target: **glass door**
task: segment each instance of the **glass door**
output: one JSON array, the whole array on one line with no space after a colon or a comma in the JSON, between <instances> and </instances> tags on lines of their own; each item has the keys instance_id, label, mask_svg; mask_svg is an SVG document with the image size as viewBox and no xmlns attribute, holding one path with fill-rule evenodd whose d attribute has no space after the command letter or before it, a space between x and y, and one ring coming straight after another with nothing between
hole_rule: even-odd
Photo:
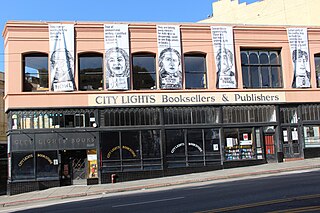
<instances>
[{"instance_id":1,"label":"glass door","mask_svg":"<svg viewBox=\"0 0 320 213\"><path fill-rule=\"evenodd\" d=\"M301 153L300 151L299 134L298 127L283 127L282 130L283 143L283 147L284 157L287 158L296 158L300 157Z\"/></svg>"}]
</instances>

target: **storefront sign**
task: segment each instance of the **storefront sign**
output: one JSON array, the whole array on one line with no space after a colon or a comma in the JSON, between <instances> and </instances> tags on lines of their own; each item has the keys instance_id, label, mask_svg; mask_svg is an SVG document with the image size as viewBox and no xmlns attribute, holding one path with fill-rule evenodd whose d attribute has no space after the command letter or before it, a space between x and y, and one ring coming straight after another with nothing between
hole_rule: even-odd
<instances>
[{"instance_id":1,"label":"storefront sign","mask_svg":"<svg viewBox=\"0 0 320 213\"><path fill-rule=\"evenodd\" d=\"M58 148L58 141L57 134L55 133L49 134L51 133L37 133L39 134L35 134L36 151L37 150L57 150Z\"/></svg>"},{"instance_id":2,"label":"storefront sign","mask_svg":"<svg viewBox=\"0 0 320 213\"><path fill-rule=\"evenodd\" d=\"M98 135L96 132L72 133L68 132L66 133L59 133L59 140L58 138L59 144L59 149L93 149L97 148L99 139L98 140Z\"/></svg>"},{"instance_id":3,"label":"storefront sign","mask_svg":"<svg viewBox=\"0 0 320 213\"><path fill-rule=\"evenodd\" d=\"M207 93L169 93L163 94L159 93L155 94L122 94L88 95L88 106L138 106L145 105L143 106L166 105L196 105L229 104L237 104L270 103L274 103L285 102L285 92L279 92L269 93L265 92L247 93L249 92L241 93L219 93L209 92Z\"/></svg>"},{"instance_id":4,"label":"storefront sign","mask_svg":"<svg viewBox=\"0 0 320 213\"><path fill-rule=\"evenodd\" d=\"M49 164L53 164L53 160L48 156L44 154L38 153L37 156L38 158L42 158L46 160L46 162L47 160Z\"/></svg>"},{"instance_id":5,"label":"storefront sign","mask_svg":"<svg viewBox=\"0 0 320 213\"><path fill-rule=\"evenodd\" d=\"M18 164L19 167L22 167L25 162L30 159L33 158L33 154L28 154L30 155L27 155L21 159L19 163Z\"/></svg>"},{"instance_id":6,"label":"storefront sign","mask_svg":"<svg viewBox=\"0 0 320 213\"><path fill-rule=\"evenodd\" d=\"M30 151L34 150L34 145L33 134L25 134L21 133L23 134L16 134L18 135L13 134L10 136L11 152L14 151Z\"/></svg>"}]
</instances>

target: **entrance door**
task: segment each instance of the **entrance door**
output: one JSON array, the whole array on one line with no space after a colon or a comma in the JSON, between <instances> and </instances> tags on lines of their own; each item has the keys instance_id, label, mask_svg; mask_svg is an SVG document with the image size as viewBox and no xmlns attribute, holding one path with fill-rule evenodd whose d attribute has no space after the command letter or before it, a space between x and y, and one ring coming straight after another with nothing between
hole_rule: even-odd
<instances>
[{"instance_id":1,"label":"entrance door","mask_svg":"<svg viewBox=\"0 0 320 213\"><path fill-rule=\"evenodd\" d=\"M283 127L282 129L283 143L283 147L284 157L287 158L299 158L301 154L300 152L299 135L298 131L298 127Z\"/></svg>"},{"instance_id":2,"label":"entrance door","mask_svg":"<svg viewBox=\"0 0 320 213\"><path fill-rule=\"evenodd\" d=\"M61 171L62 180L67 183L66 185L72 184L75 185L83 185L87 184L87 169L88 171L87 162L87 155L86 150L66 150L61 153L62 168Z\"/></svg>"},{"instance_id":3,"label":"entrance door","mask_svg":"<svg viewBox=\"0 0 320 213\"><path fill-rule=\"evenodd\" d=\"M275 146L274 137L274 133L264 133L264 139L265 149L266 157L268 162L271 162L276 160L276 155Z\"/></svg>"}]
</instances>

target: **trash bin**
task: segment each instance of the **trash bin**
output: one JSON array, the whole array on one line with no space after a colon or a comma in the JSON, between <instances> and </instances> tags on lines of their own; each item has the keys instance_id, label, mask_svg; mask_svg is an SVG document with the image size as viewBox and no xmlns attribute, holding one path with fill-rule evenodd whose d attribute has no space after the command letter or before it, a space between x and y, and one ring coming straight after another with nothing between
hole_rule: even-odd
<instances>
[{"instance_id":1,"label":"trash bin","mask_svg":"<svg viewBox=\"0 0 320 213\"><path fill-rule=\"evenodd\" d=\"M284 157L284 153L282 152L277 152L277 158L278 162L283 162Z\"/></svg>"}]
</instances>

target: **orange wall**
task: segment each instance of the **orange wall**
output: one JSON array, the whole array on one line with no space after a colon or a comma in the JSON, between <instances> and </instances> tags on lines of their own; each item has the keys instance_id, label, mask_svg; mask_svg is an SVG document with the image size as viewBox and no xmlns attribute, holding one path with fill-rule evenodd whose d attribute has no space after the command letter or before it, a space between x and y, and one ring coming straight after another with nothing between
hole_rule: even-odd
<instances>
[{"instance_id":1,"label":"orange wall","mask_svg":"<svg viewBox=\"0 0 320 213\"><path fill-rule=\"evenodd\" d=\"M273 93L274 92L286 92L286 102L320 102L320 89L316 88L315 68L313 55L320 52L320 28L308 28L312 88L306 89L292 89L291 85L293 77L293 69L287 36L287 32L285 27L277 26L249 26L241 25L233 26L234 30L234 36L236 67L238 83L238 89L216 89L216 72L211 39L210 24L193 24L161 23L171 25L175 24L180 25L181 33L182 53L197 52L207 53L207 62L206 60L208 79L208 89L189 91L191 90L181 90L180 93L199 92L215 92L232 91L240 93L243 92L255 92L260 91ZM35 51L40 52L49 53L49 48L48 23L42 22L8 22L5 27L3 34L5 42L5 79L6 83L5 90L5 109L18 108L28 108L67 107L84 107L88 106L88 95L97 94L112 94L125 93L129 94L146 93L171 93L167 90L137 91L132 90L119 92L115 91L85 91L63 92L22 92L23 75L22 58L22 53L26 53ZM275 48L281 50L281 54L283 78L283 89L242 89L242 81L240 51L242 47L255 48ZM74 22L75 28L75 56L77 60L77 54L90 51L104 53L103 23L79 22ZM139 51L157 53L157 42L156 25L160 23L129 23L130 41L131 53L141 52ZM75 79L78 79L77 68L77 63L75 63ZM156 65L158 68L158 61Z\"/></svg>"}]
</instances>

